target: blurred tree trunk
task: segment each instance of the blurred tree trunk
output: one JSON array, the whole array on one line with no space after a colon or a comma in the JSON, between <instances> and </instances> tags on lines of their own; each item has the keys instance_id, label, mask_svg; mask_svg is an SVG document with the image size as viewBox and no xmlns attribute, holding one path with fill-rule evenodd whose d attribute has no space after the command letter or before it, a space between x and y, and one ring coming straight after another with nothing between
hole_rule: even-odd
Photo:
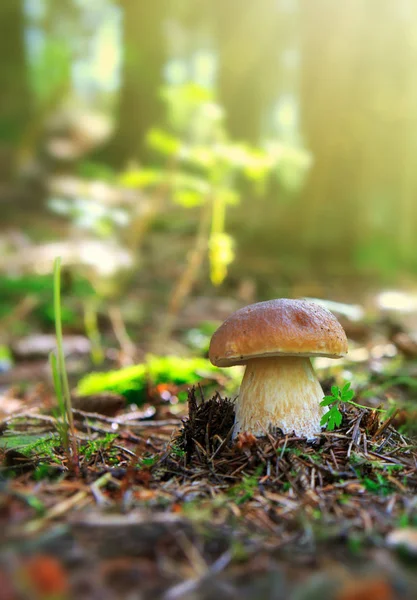
<instances>
[{"instance_id":1,"label":"blurred tree trunk","mask_svg":"<svg viewBox=\"0 0 417 600\"><path fill-rule=\"evenodd\" d=\"M16 146L19 142L29 120L31 111L29 85L24 40L24 31L25 21L23 5L23 0L1 0L0 5L0 135L0 180L10 179L13 169L11 147Z\"/></svg>"},{"instance_id":2,"label":"blurred tree trunk","mask_svg":"<svg viewBox=\"0 0 417 600\"><path fill-rule=\"evenodd\" d=\"M314 163L303 199L302 227L309 250L320 260L323 249L332 248L332 253L341 257L362 259L379 269L378 261L393 262L393 258L405 258L413 247L412 239L417 221L416 199L417 195L417 170L414 165L417 146L417 85L415 32L417 25L417 8L412 0L393 3L389 0L352 0L342 3L331 0L302 1L303 35L302 86L302 115L306 144L314 156Z\"/></svg>"},{"instance_id":3,"label":"blurred tree trunk","mask_svg":"<svg viewBox=\"0 0 417 600\"><path fill-rule=\"evenodd\" d=\"M211 0L210 7L219 55L219 101L225 108L227 117L228 129L232 137L254 143L258 143L263 131L267 116L278 96L282 82L282 73L279 60L288 40L288 32L285 28L289 17L280 9L280 3L275 0Z\"/></svg>"},{"instance_id":4,"label":"blurred tree trunk","mask_svg":"<svg viewBox=\"0 0 417 600\"><path fill-rule=\"evenodd\" d=\"M163 81L162 72L167 56L163 28L164 19L167 14L168 0L159 0L152 2L137 0L120 0L119 4L123 7L123 42L124 54L120 95L118 111L118 119L114 135L104 152L105 158L115 166L121 166L131 159L147 160L148 156L145 139L146 134L150 127L160 124L164 115L164 107L159 97L160 87Z\"/></svg>"}]
</instances>

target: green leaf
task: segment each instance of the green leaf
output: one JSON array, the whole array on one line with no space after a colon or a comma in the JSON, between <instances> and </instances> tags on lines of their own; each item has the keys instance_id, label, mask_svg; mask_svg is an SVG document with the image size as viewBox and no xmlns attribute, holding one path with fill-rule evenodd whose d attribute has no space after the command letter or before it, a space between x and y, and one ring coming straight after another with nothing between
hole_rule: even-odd
<instances>
[{"instance_id":1,"label":"green leaf","mask_svg":"<svg viewBox=\"0 0 417 600\"><path fill-rule=\"evenodd\" d=\"M339 410L335 410L332 417L336 427L339 427L341 424L343 419L343 415L342 414Z\"/></svg>"},{"instance_id":2,"label":"green leaf","mask_svg":"<svg viewBox=\"0 0 417 600\"><path fill-rule=\"evenodd\" d=\"M174 190L172 198L174 203L183 206L187 208L198 206L204 203L206 198L196 191L194 190L187 190L184 189L180 190Z\"/></svg>"},{"instance_id":3,"label":"green leaf","mask_svg":"<svg viewBox=\"0 0 417 600\"><path fill-rule=\"evenodd\" d=\"M329 415L327 429L331 431L332 430L333 430L341 424L343 416L336 405L329 410Z\"/></svg>"},{"instance_id":4,"label":"green leaf","mask_svg":"<svg viewBox=\"0 0 417 600\"><path fill-rule=\"evenodd\" d=\"M325 426L329 419L330 415L330 411L327 411L322 417L320 423L321 426Z\"/></svg>"},{"instance_id":5,"label":"green leaf","mask_svg":"<svg viewBox=\"0 0 417 600\"><path fill-rule=\"evenodd\" d=\"M129 188L144 188L160 184L166 177L162 170L154 169L147 169L131 168L120 175L120 184Z\"/></svg>"},{"instance_id":6,"label":"green leaf","mask_svg":"<svg viewBox=\"0 0 417 600\"><path fill-rule=\"evenodd\" d=\"M151 129L147 136L147 143L152 149L157 151L164 155L170 156L176 154L179 150L181 146L181 143L179 139L162 130L158 129Z\"/></svg>"},{"instance_id":7,"label":"green leaf","mask_svg":"<svg viewBox=\"0 0 417 600\"><path fill-rule=\"evenodd\" d=\"M331 388L331 392L335 398L338 398L340 393L340 389L337 385L333 385Z\"/></svg>"},{"instance_id":8,"label":"green leaf","mask_svg":"<svg viewBox=\"0 0 417 600\"><path fill-rule=\"evenodd\" d=\"M178 172L173 175L170 180L173 188L177 190L188 189L200 194L203 196L202 201L205 201L205 196L210 193L211 189L210 185L206 180L202 178L197 176L191 175L185 172Z\"/></svg>"},{"instance_id":9,"label":"green leaf","mask_svg":"<svg viewBox=\"0 0 417 600\"><path fill-rule=\"evenodd\" d=\"M223 188L218 190L218 197L221 197L221 201L225 204L236 205L239 203L239 194L233 190L231 189Z\"/></svg>"},{"instance_id":10,"label":"green leaf","mask_svg":"<svg viewBox=\"0 0 417 600\"><path fill-rule=\"evenodd\" d=\"M216 286L221 284L224 280L227 274L227 268L229 264L231 264L234 258L234 241L232 237L225 233L212 233L210 237L209 244L210 276L212 283Z\"/></svg>"},{"instance_id":11,"label":"green leaf","mask_svg":"<svg viewBox=\"0 0 417 600\"><path fill-rule=\"evenodd\" d=\"M333 402L337 402L337 398L336 398L333 396L325 396L321 402L320 401L320 406L330 406L328 405L335 403Z\"/></svg>"},{"instance_id":12,"label":"green leaf","mask_svg":"<svg viewBox=\"0 0 417 600\"><path fill-rule=\"evenodd\" d=\"M323 415L320 422L321 426L326 426L327 430L330 431L334 430L336 427L340 426L343 417L337 406L333 406L328 412Z\"/></svg>"},{"instance_id":13,"label":"green leaf","mask_svg":"<svg viewBox=\"0 0 417 600\"><path fill-rule=\"evenodd\" d=\"M350 388L351 382L346 382L342 389L342 394L343 394Z\"/></svg>"},{"instance_id":14,"label":"green leaf","mask_svg":"<svg viewBox=\"0 0 417 600\"><path fill-rule=\"evenodd\" d=\"M50 440L52 437L50 433L46 434L31 434L27 435L23 434L11 434L5 433L0 439L0 448L13 449L19 449L19 451L23 449L27 446L32 446L37 443L41 442L45 440Z\"/></svg>"},{"instance_id":15,"label":"green leaf","mask_svg":"<svg viewBox=\"0 0 417 600\"><path fill-rule=\"evenodd\" d=\"M342 401L344 402L348 402L353 399L354 395L355 395L353 390L348 390L350 391L344 392L342 390Z\"/></svg>"},{"instance_id":16,"label":"green leaf","mask_svg":"<svg viewBox=\"0 0 417 600\"><path fill-rule=\"evenodd\" d=\"M216 161L216 157L213 150L209 147L203 146L188 145L188 146L182 145L180 159L203 169L209 169L213 167Z\"/></svg>"}]
</instances>

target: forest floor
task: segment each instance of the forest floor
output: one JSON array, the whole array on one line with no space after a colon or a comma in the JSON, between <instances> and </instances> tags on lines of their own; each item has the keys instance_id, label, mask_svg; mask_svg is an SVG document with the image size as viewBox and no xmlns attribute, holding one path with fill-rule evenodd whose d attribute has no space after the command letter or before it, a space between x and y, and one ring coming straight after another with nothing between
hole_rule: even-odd
<instances>
[{"instance_id":1,"label":"forest floor","mask_svg":"<svg viewBox=\"0 0 417 600\"><path fill-rule=\"evenodd\" d=\"M259 440L246 433L231 441L235 407L222 390L205 398L202 388L190 388L187 404L173 404L168 400L176 395L175 385L163 384L150 391L148 404L134 410L129 406L121 407L114 395L92 397L77 404L73 412L79 459L71 463L57 435L53 393L46 383L36 384L36 365L32 384L22 387L2 382L0 426L1 469L0 478L0 599L133 598L161 600L191 599L304 600L417 599L417 446L416 442L417 346L407 322L343 323L351 340L351 357L334 368L317 369L325 392L349 378L356 393L355 401L365 406L340 405L343 418L340 427L322 432L314 443L276 431Z\"/></svg>"}]
</instances>

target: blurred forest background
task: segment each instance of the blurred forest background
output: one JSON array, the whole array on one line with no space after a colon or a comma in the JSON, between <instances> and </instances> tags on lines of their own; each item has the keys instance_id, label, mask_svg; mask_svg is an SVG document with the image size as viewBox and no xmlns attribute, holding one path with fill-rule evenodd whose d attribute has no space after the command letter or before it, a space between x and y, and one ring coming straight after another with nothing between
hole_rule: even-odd
<instances>
[{"instance_id":1,"label":"blurred forest background","mask_svg":"<svg viewBox=\"0 0 417 600\"><path fill-rule=\"evenodd\" d=\"M417 6L414 0L348 0L212 0L202 3L189 0L2 0L0 4L0 276L0 320L18 334L24 332L27 315L36 315L44 325L52 322L52 312L42 294L49 294L53 258L60 255L68 268L67 295L83 302L85 322L93 333L102 306L117 306L121 313L112 315L113 324L132 323L170 333L181 314L185 324L224 316L237 305L271 297L307 295L354 302L381 286L414 286L417 270L415 234L417 227ZM66 304L67 326L72 324L70 299ZM214 311L209 299L224 299Z\"/></svg>"}]
</instances>

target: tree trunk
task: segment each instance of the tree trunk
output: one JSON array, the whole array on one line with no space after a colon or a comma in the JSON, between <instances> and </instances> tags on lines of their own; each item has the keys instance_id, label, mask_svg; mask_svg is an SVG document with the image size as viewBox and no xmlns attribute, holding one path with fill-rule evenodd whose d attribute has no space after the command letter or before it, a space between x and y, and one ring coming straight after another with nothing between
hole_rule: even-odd
<instances>
[{"instance_id":1,"label":"tree trunk","mask_svg":"<svg viewBox=\"0 0 417 600\"><path fill-rule=\"evenodd\" d=\"M23 0L1 0L0 5L0 141L0 180L4 181L11 178L13 170L13 159L12 148L18 144L30 118L31 113L29 85L24 40L24 29L25 21L23 7Z\"/></svg>"},{"instance_id":2,"label":"tree trunk","mask_svg":"<svg viewBox=\"0 0 417 600\"><path fill-rule=\"evenodd\" d=\"M211 5L212 16L219 54L219 100L226 110L228 130L232 137L257 144L263 133L269 127L265 126L269 113L281 90L285 85L285 70L280 62L281 51L287 47L292 28L288 26L294 16L290 13L286 13L281 10L276 0L212 0Z\"/></svg>"},{"instance_id":3,"label":"tree trunk","mask_svg":"<svg viewBox=\"0 0 417 600\"><path fill-rule=\"evenodd\" d=\"M123 21L123 42L124 54L117 126L113 137L104 152L105 157L115 166L121 166L131 159L147 160L149 154L146 144L146 134L150 127L160 124L164 115L164 107L159 95L161 85L163 81L162 71L167 57L163 28L164 19L167 14L168 0L158 0L154 2L139 0L121 0L120 4L124 10Z\"/></svg>"},{"instance_id":4,"label":"tree trunk","mask_svg":"<svg viewBox=\"0 0 417 600\"><path fill-rule=\"evenodd\" d=\"M324 251L332 250L332 255L368 262L369 266L382 269L395 259L406 258L417 222L416 198L417 194L417 171L415 167L415 153L417 137L417 121L415 115L417 88L415 29L417 25L417 9L412 0L394 3L389 0L353 0L343 3L326 0L302 0L303 31L302 102L303 129L307 146L313 152L314 163L302 202L304 210L298 211L308 251L322 261Z\"/></svg>"}]
</instances>

